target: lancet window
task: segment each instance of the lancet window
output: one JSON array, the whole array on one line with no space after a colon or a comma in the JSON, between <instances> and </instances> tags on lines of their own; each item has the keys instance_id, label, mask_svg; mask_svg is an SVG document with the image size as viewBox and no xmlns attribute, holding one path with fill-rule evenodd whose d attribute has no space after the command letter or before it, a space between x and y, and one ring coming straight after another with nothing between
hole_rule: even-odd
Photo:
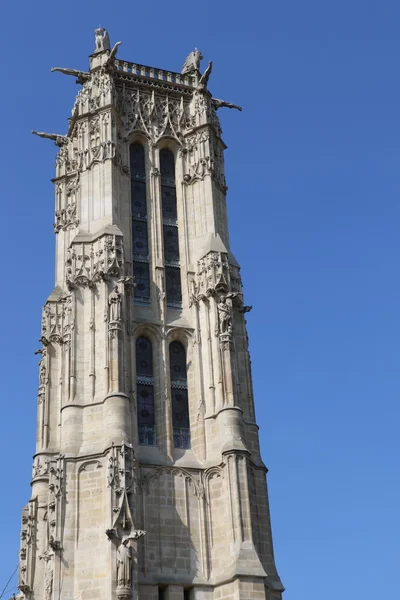
<instances>
[{"instance_id":1,"label":"lancet window","mask_svg":"<svg viewBox=\"0 0 400 600\"><path fill-rule=\"evenodd\" d=\"M154 399L153 359L152 354L152 344L146 337L138 337L136 341L136 376L137 398L137 408L138 430L139 444L146 445L155 445L155 422Z\"/></svg>"},{"instance_id":2,"label":"lancet window","mask_svg":"<svg viewBox=\"0 0 400 600\"><path fill-rule=\"evenodd\" d=\"M133 273L135 277L135 287L134 296L136 302L147 304L150 302L150 280L149 247L147 213L146 180L145 158L144 147L138 143L133 143L130 148L131 203L132 225L133 269Z\"/></svg>"},{"instance_id":3,"label":"lancet window","mask_svg":"<svg viewBox=\"0 0 400 600\"><path fill-rule=\"evenodd\" d=\"M186 354L184 346L179 341L174 341L169 345L170 368L171 395L172 405L172 414L174 445L177 448L191 448L190 428L188 398L187 368L186 365Z\"/></svg>"},{"instance_id":4,"label":"lancet window","mask_svg":"<svg viewBox=\"0 0 400 600\"><path fill-rule=\"evenodd\" d=\"M175 175L175 162L173 153L167 149L161 149L160 154L161 187L163 230L164 251L167 305L181 307L182 299L179 246L179 242L177 218L177 205Z\"/></svg>"}]
</instances>

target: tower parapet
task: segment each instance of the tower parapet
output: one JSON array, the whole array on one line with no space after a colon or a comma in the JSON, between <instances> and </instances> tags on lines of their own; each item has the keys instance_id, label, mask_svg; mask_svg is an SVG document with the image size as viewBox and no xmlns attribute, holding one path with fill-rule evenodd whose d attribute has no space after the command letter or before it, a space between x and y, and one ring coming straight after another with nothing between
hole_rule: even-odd
<instances>
[{"instance_id":1,"label":"tower parapet","mask_svg":"<svg viewBox=\"0 0 400 600\"><path fill-rule=\"evenodd\" d=\"M116 58L120 41L112 47L106 30L98 28L88 71L57 67L52 70L75 77L81 87L74 104L66 135L33 132L54 142L59 148L56 160L55 192L56 284L43 309L39 373L37 440L30 501L23 511L19 590L27 600L122 599L157 600L161 598L208 600L220 598L280 600L282 588L274 563L265 479L266 470L260 456L244 315L252 308L244 305L240 268L229 247L222 129L216 112L220 107L241 108L213 97L207 88L213 63L200 73L201 52L196 49L185 60L181 73L141 65Z\"/></svg>"}]
</instances>

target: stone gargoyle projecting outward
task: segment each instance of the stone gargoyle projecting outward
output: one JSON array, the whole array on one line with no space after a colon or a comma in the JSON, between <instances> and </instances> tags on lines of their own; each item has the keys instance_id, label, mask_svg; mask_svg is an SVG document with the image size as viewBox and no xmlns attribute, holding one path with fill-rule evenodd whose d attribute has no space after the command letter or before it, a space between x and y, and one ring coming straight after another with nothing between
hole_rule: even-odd
<instances>
[{"instance_id":1,"label":"stone gargoyle projecting outward","mask_svg":"<svg viewBox=\"0 0 400 600\"><path fill-rule=\"evenodd\" d=\"M211 60L208 66L201 77L200 77L197 89L198 92L204 92L207 90L207 86L212 70L212 66L213 64ZM236 109L242 112L242 107L237 105L220 99L212 98L211 102L215 110L225 107L232 109ZM186 62L189 60L187 58Z\"/></svg>"},{"instance_id":2,"label":"stone gargoyle projecting outward","mask_svg":"<svg viewBox=\"0 0 400 600\"><path fill-rule=\"evenodd\" d=\"M210 61L208 66L203 74L200 78L197 88L198 91L203 91L208 88L207 87L208 81L210 77L212 70L212 61Z\"/></svg>"},{"instance_id":3,"label":"stone gargoyle projecting outward","mask_svg":"<svg viewBox=\"0 0 400 600\"><path fill-rule=\"evenodd\" d=\"M49 139L54 141L56 145L60 147L66 144L68 140L67 136L63 135L56 134L43 132L38 132L32 129L31 133L37 136L45 139Z\"/></svg>"},{"instance_id":4,"label":"stone gargoyle projecting outward","mask_svg":"<svg viewBox=\"0 0 400 600\"><path fill-rule=\"evenodd\" d=\"M212 98L212 103L214 107L215 110L219 110L217 109L225 107L232 109L236 109L240 111L242 111L242 107L241 107L237 105L220 99Z\"/></svg>"},{"instance_id":5,"label":"stone gargoyle projecting outward","mask_svg":"<svg viewBox=\"0 0 400 600\"><path fill-rule=\"evenodd\" d=\"M85 72L74 69L66 68L55 67L51 69L51 72L60 72L67 75L75 76L77 79L77 83L82 84L87 81L90 80L90 76L91 77L89 72Z\"/></svg>"}]
</instances>

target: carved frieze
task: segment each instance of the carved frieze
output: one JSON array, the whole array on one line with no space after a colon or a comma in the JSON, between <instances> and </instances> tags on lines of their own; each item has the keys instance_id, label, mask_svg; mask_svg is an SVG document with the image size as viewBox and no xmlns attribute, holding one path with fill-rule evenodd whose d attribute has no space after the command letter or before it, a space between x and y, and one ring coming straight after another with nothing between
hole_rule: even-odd
<instances>
[{"instance_id":1,"label":"carved frieze","mask_svg":"<svg viewBox=\"0 0 400 600\"><path fill-rule=\"evenodd\" d=\"M197 291L198 295L212 296L219 292L226 292L230 291L230 267L227 253L219 252L210 252L198 261L197 278Z\"/></svg>"},{"instance_id":2,"label":"carved frieze","mask_svg":"<svg viewBox=\"0 0 400 600\"><path fill-rule=\"evenodd\" d=\"M163 136L167 136L175 138L180 144L182 136L186 129L187 115L188 108L183 99L182 95L180 99L167 95L159 96L153 92L149 92L138 89L130 89L125 87L118 89L118 93L117 108L122 119L123 124L121 130L122 137L126 138L135 131L144 133L154 144Z\"/></svg>"},{"instance_id":3,"label":"carved frieze","mask_svg":"<svg viewBox=\"0 0 400 600\"><path fill-rule=\"evenodd\" d=\"M68 251L68 256L66 264L66 273L67 285L70 290L80 286L93 286L98 282L108 278L121 276L123 272L124 257L122 236L114 235L105 235L94 242L82 243L72 243Z\"/></svg>"},{"instance_id":4,"label":"carved frieze","mask_svg":"<svg viewBox=\"0 0 400 600\"><path fill-rule=\"evenodd\" d=\"M35 458L32 467L32 479L44 478L48 478L49 469L49 465L50 457L41 455Z\"/></svg>"},{"instance_id":5,"label":"carved frieze","mask_svg":"<svg viewBox=\"0 0 400 600\"><path fill-rule=\"evenodd\" d=\"M72 298L71 294L67 294L56 301L48 301L44 307L42 318L42 335L41 340L45 347L41 350L42 354L42 359L40 362L40 386L45 386L47 374L45 370L46 364L46 353L45 348L48 343L68 344L70 342L71 334L74 324L72 312Z\"/></svg>"},{"instance_id":6,"label":"carved frieze","mask_svg":"<svg viewBox=\"0 0 400 600\"><path fill-rule=\"evenodd\" d=\"M112 446L108 460L108 465L107 480L111 495L111 504L112 508L111 527L106 533L110 539L117 537L121 539L125 536L130 535L134 529L134 522L132 514L132 500L137 491L136 460L135 462L133 447L129 444L123 444L120 446Z\"/></svg>"},{"instance_id":7,"label":"carved frieze","mask_svg":"<svg viewBox=\"0 0 400 600\"><path fill-rule=\"evenodd\" d=\"M62 515L64 498L64 456L60 454L54 457L50 460L48 465L49 483L49 488L46 519L47 517L48 544L49 549L56 550L61 548Z\"/></svg>"},{"instance_id":8,"label":"carved frieze","mask_svg":"<svg viewBox=\"0 0 400 600\"><path fill-rule=\"evenodd\" d=\"M116 130L113 116L107 109L105 112L91 116L77 122L72 130L71 134L67 139L66 143L62 145L56 159L56 177L60 178L78 173L91 168L95 163L102 163L108 160L116 161L117 150L116 137Z\"/></svg>"},{"instance_id":9,"label":"carved frieze","mask_svg":"<svg viewBox=\"0 0 400 600\"><path fill-rule=\"evenodd\" d=\"M35 552L36 542L37 510L37 504L36 499L32 499L24 508L22 514L21 541L19 559L19 565L18 588L25 596L29 595L32 591L34 571Z\"/></svg>"},{"instance_id":10,"label":"carved frieze","mask_svg":"<svg viewBox=\"0 0 400 600\"><path fill-rule=\"evenodd\" d=\"M185 137L183 145L180 151L184 161L184 173L183 184L190 185L197 181L202 180L207 176L213 177L212 178L223 193L226 193L227 187L224 172L224 162L223 155L224 147L223 142L210 133L209 129L203 129Z\"/></svg>"},{"instance_id":11,"label":"carved frieze","mask_svg":"<svg viewBox=\"0 0 400 600\"><path fill-rule=\"evenodd\" d=\"M57 234L60 230L64 231L75 228L80 223L77 214L77 210L79 183L79 175L76 175L61 182L56 185L56 207L54 229Z\"/></svg>"}]
</instances>

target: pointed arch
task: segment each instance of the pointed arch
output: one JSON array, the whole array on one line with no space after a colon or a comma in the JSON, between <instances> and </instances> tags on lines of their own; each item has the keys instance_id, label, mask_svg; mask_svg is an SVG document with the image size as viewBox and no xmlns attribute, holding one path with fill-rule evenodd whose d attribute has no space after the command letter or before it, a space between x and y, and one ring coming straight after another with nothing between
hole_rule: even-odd
<instances>
[{"instance_id":1,"label":"pointed arch","mask_svg":"<svg viewBox=\"0 0 400 600\"><path fill-rule=\"evenodd\" d=\"M148 473L144 477L142 481L142 486L146 494L149 494L150 491L149 486L152 479L157 479L165 473L171 473L171 475L179 477L184 477L191 481L193 485L193 492L196 497L200 498L204 498L204 488L201 482L195 478L193 474L186 469L179 467L161 466L163 467L157 467L153 469Z\"/></svg>"}]
</instances>

